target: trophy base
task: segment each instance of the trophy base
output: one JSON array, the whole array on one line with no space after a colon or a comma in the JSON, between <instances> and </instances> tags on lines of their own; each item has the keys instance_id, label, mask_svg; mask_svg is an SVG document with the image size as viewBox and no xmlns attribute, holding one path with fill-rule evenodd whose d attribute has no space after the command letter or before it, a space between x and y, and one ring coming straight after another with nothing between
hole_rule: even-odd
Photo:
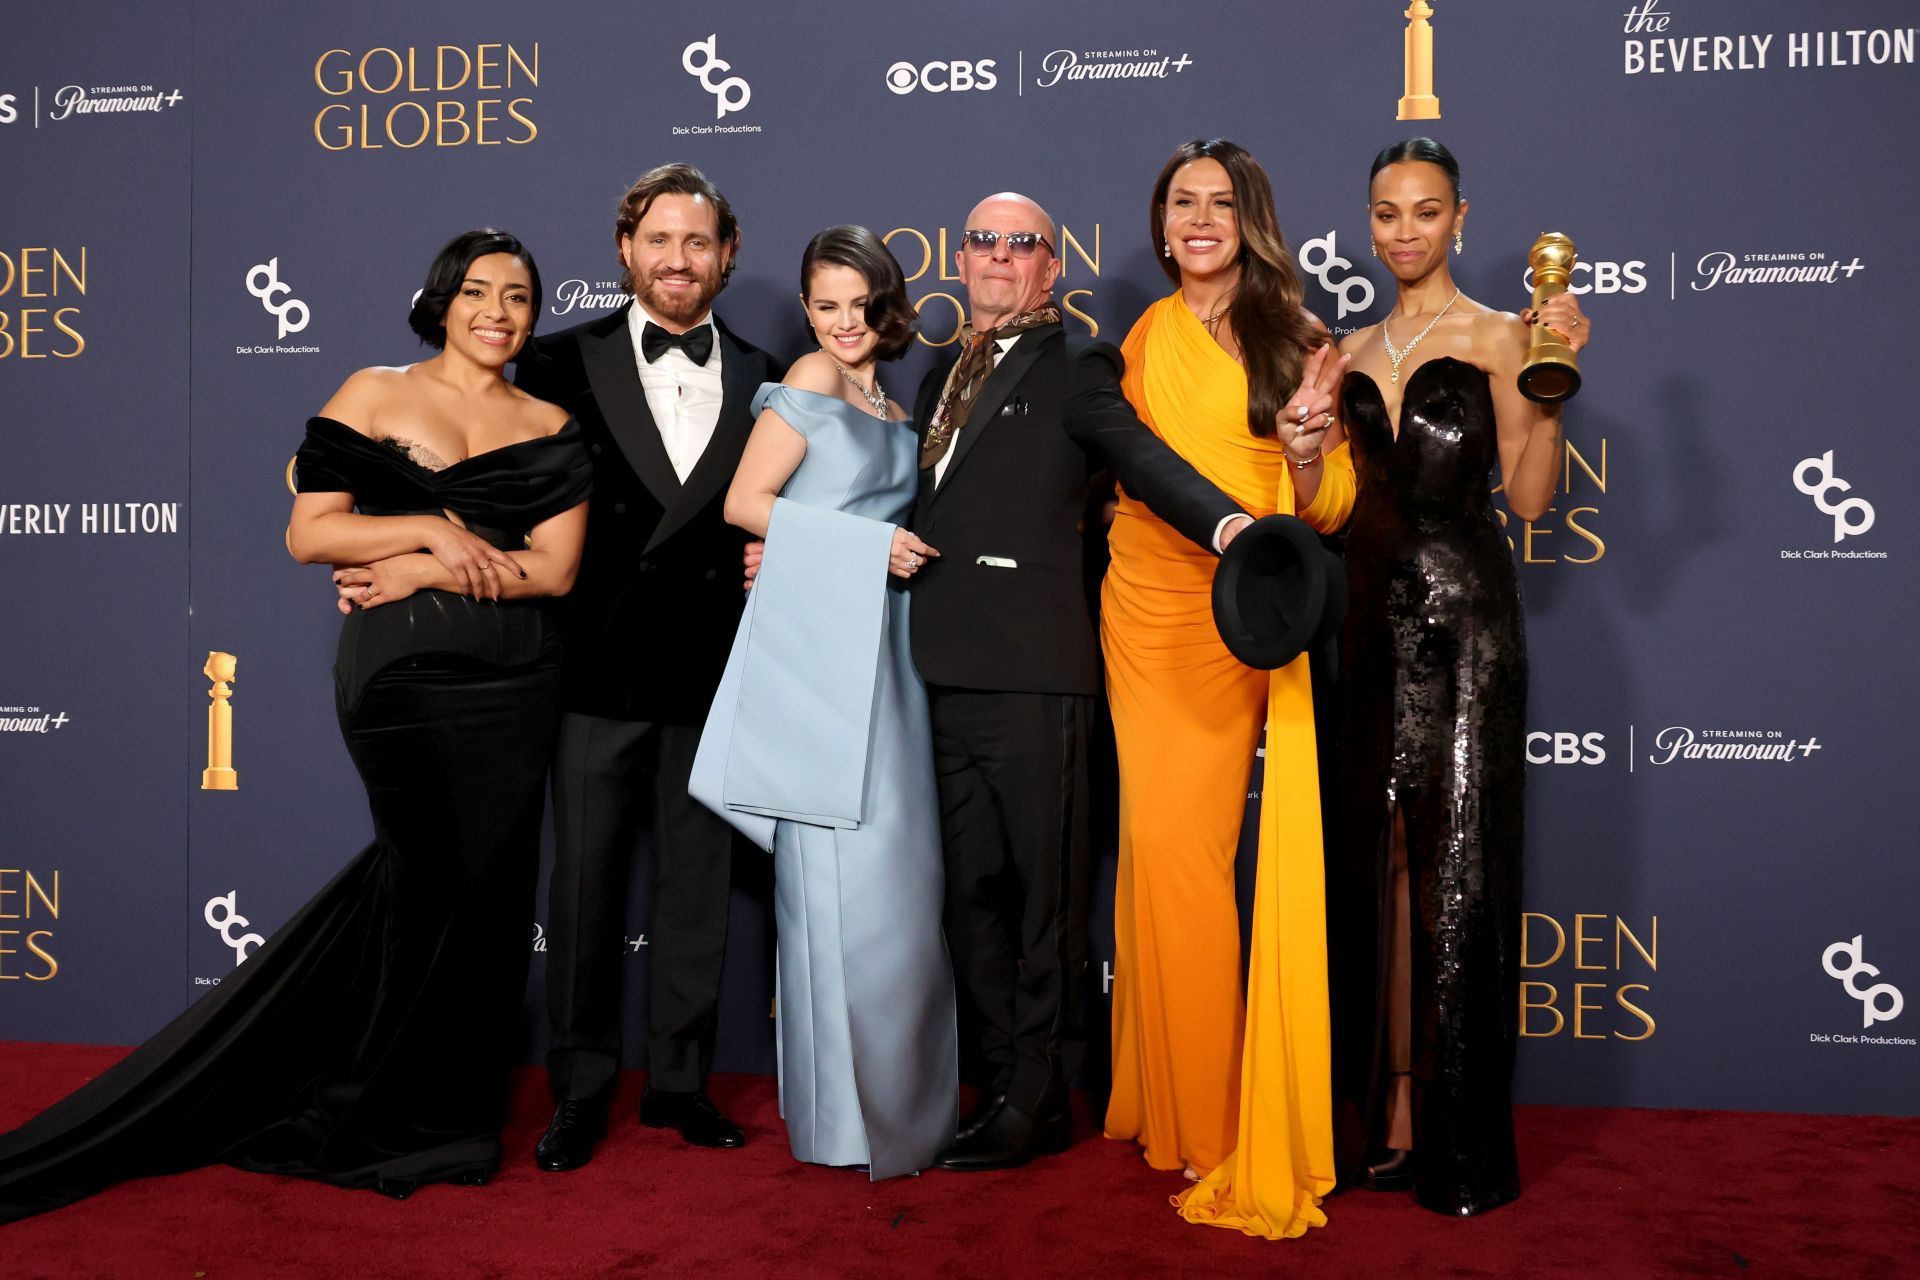
<instances>
[{"instance_id":1,"label":"trophy base","mask_svg":"<svg viewBox=\"0 0 1920 1280\"><path fill-rule=\"evenodd\" d=\"M238 791L237 771L231 768L208 768L203 771L201 789L213 791Z\"/></svg>"},{"instance_id":2,"label":"trophy base","mask_svg":"<svg viewBox=\"0 0 1920 1280\"><path fill-rule=\"evenodd\" d=\"M1433 120L1441 118L1440 104L1436 95L1407 95L1398 100L1397 120Z\"/></svg>"},{"instance_id":3,"label":"trophy base","mask_svg":"<svg viewBox=\"0 0 1920 1280\"><path fill-rule=\"evenodd\" d=\"M1521 394L1531 401L1546 404L1556 404L1572 398L1581 387L1581 375L1577 364L1550 358L1526 365L1519 374L1517 381Z\"/></svg>"}]
</instances>

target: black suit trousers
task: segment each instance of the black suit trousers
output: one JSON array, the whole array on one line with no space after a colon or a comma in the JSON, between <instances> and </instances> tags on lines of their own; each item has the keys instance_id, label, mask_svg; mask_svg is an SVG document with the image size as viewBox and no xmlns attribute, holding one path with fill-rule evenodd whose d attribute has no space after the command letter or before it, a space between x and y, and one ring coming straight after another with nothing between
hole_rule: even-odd
<instances>
[{"instance_id":1,"label":"black suit trousers","mask_svg":"<svg viewBox=\"0 0 1920 1280\"><path fill-rule=\"evenodd\" d=\"M1065 1085L1078 1070L1085 1051L1084 989L1087 960L1088 870L1088 751L1094 699L1086 695L998 692L931 686L929 694L947 881L946 930L966 1027L994 1074L990 1086L1008 1091L1009 1102L1031 1113L1046 1114L1064 1100Z\"/></svg>"},{"instance_id":2,"label":"black suit trousers","mask_svg":"<svg viewBox=\"0 0 1920 1280\"><path fill-rule=\"evenodd\" d=\"M550 885L548 939L549 1080L554 1097L605 1100L613 1088L622 1053L621 1017L628 887L642 820L651 807L653 820L653 891L647 929L649 982L648 1083L654 1089L684 1093L702 1088L711 1064L726 940L730 891L732 828L688 795L687 787L700 727L627 721L568 712L562 718L553 772L556 854Z\"/></svg>"}]
</instances>

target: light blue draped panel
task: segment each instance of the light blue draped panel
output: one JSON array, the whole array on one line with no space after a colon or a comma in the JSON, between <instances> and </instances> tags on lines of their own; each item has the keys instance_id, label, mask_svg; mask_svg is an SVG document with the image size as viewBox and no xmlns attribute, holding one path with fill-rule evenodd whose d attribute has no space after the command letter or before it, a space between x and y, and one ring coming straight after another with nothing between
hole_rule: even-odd
<instances>
[{"instance_id":1,"label":"light blue draped panel","mask_svg":"<svg viewBox=\"0 0 1920 1280\"><path fill-rule=\"evenodd\" d=\"M725 810L850 829L861 822L873 719L873 698L887 607L886 576L894 526L860 516L818 509L783 498L776 499L752 613L743 618L744 649L721 793Z\"/></svg>"}]
</instances>

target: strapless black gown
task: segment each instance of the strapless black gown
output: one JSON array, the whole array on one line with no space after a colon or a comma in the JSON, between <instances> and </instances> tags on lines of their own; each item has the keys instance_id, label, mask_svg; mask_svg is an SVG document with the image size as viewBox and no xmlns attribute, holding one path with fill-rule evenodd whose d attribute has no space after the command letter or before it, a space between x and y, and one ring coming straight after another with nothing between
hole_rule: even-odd
<instances>
[{"instance_id":1,"label":"strapless black gown","mask_svg":"<svg viewBox=\"0 0 1920 1280\"><path fill-rule=\"evenodd\" d=\"M558 715L558 635L543 601L483 602L432 590L345 619L336 664L336 710L351 756L368 790L375 840L230 977L111 1069L0 1140L0 1223L59 1207L117 1181L219 1163L401 1194L424 1182L484 1178L498 1167L509 1068L519 1040L544 789ZM578 427L476 456L435 473L333 421L312 419L297 459L300 491L350 492L368 515L452 511L503 551L523 548L524 531L586 498L591 470Z\"/></svg>"},{"instance_id":2,"label":"strapless black gown","mask_svg":"<svg viewBox=\"0 0 1920 1280\"><path fill-rule=\"evenodd\" d=\"M1511 1113L1511 1084L1517 1039L1527 658L1518 586L1507 542L1490 504L1490 476L1497 457L1495 413L1486 373L1445 356L1420 365L1407 380L1397 440L1377 386L1365 373L1348 374L1341 398L1360 483L1346 551L1350 606L1342 638L1342 779L1330 886L1336 1089L1357 1114L1367 1146L1383 1141L1389 1085L1386 985L1391 923L1389 844L1395 807L1403 815L1410 870L1412 969L1412 1097L1417 1199L1437 1211L1467 1216L1509 1202L1520 1194ZM1349 1170L1362 1147L1348 1146Z\"/></svg>"}]
</instances>

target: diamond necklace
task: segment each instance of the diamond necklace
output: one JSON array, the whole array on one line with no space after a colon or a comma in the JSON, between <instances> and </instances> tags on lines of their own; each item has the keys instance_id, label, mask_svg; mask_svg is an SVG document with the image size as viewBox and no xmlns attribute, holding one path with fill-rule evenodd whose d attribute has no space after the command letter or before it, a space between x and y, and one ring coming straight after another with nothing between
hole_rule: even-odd
<instances>
[{"instance_id":1,"label":"diamond necklace","mask_svg":"<svg viewBox=\"0 0 1920 1280\"><path fill-rule=\"evenodd\" d=\"M1392 342L1388 332L1390 322L1397 310L1382 323L1382 339L1391 364L1390 383L1397 384L1402 363L1438 322L1451 308L1460 296L1461 289L1457 288L1451 298L1434 316L1427 326L1404 347L1397 350Z\"/></svg>"},{"instance_id":2,"label":"diamond necklace","mask_svg":"<svg viewBox=\"0 0 1920 1280\"><path fill-rule=\"evenodd\" d=\"M863 386L848 368L830 355L829 357L846 381L856 389L872 410L876 416L884 420L889 417L887 410L887 396L875 375L871 391Z\"/></svg>"}]
</instances>

